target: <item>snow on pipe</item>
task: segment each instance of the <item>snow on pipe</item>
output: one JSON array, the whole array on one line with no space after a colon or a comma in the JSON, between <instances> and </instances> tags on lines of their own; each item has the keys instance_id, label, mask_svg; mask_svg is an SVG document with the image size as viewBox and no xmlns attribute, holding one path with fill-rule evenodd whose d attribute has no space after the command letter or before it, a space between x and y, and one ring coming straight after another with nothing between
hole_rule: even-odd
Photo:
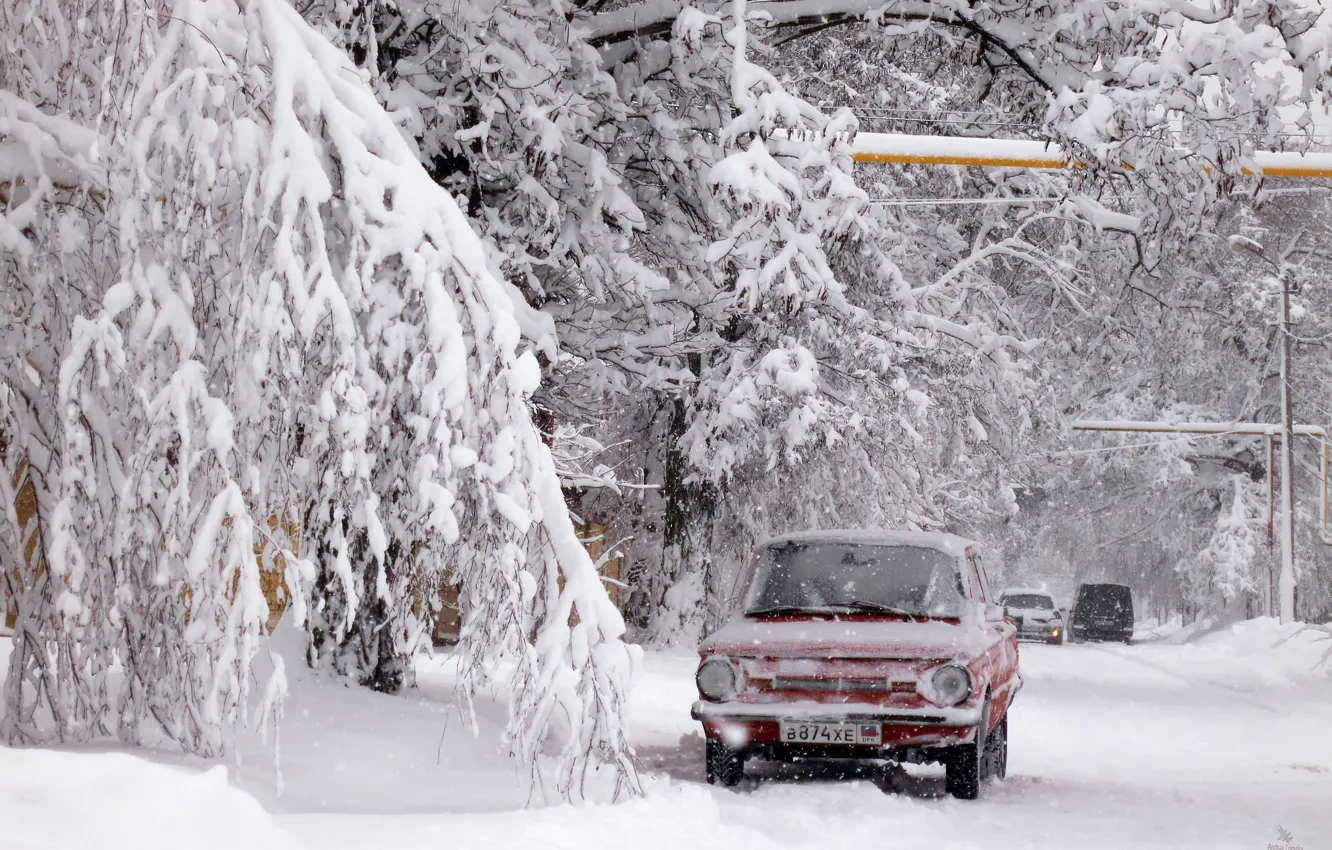
<instances>
[{"instance_id":1,"label":"snow on pipe","mask_svg":"<svg viewBox=\"0 0 1332 850\"><path fill-rule=\"evenodd\" d=\"M1059 145L1042 141L861 132L855 136L852 146L852 160L863 163L891 163L1062 169L1072 165ZM1311 153L1256 151L1250 159L1251 165L1241 168L1242 173L1279 177L1332 178L1332 153L1315 152Z\"/></svg>"},{"instance_id":2,"label":"snow on pipe","mask_svg":"<svg viewBox=\"0 0 1332 850\"><path fill-rule=\"evenodd\" d=\"M1148 432L1173 433L1256 435L1279 436L1282 428L1281 423L1217 422L1192 422L1178 423L1126 420L1074 420L1070 426L1072 430L1091 431ZM1295 425L1292 432L1297 436L1309 436L1327 439L1328 433L1322 426L1308 425Z\"/></svg>"}]
</instances>

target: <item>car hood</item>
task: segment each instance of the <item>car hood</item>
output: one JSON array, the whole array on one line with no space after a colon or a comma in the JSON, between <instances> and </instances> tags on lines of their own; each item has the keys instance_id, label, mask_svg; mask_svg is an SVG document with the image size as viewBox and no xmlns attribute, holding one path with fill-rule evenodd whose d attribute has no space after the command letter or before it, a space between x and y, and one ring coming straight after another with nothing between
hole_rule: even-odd
<instances>
[{"instance_id":1,"label":"car hood","mask_svg":"<svg viewBox=\"0 0 1332 850\"><path fill-rule=\"evenodd\" d=\"M700 647L700 653L748 657L796 658L818 657L829 658L932 659L971 658L983 652L987 642L984 630L973 622L879 620L858 618L840 619L762 619L740 618L733 621L704 641Z\"/></svg>"},{"instance_id":2,"label":"car hood","mask_svg":"<svg viewBox=\"0 0 1332 850\"><path fill-rule=\"evenodd\" d=\"M1013 608L1009 607L1010 616L1016 617L1031 618L1047 618L1052 619L1057 616L1057 612L1047 609L1029 609Z\"/></svg>"}]
</instances>

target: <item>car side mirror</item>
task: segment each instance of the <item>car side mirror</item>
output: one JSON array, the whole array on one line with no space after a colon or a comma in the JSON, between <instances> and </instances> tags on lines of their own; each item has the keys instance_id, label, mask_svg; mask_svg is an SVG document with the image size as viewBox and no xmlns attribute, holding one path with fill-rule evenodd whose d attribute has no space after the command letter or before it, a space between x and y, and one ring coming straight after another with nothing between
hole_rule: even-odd
<instances>
[{"instance_id":1,"label":"car side mirror","mask_svg":"<svg viewBox=\"0 0 1332 850\"><path fill-rule=\"evenodd\" d=\"M985 607L985 619L988 624L1001 624L1006 621L1007 613L1005 609L997 605L990 604Z\"/></svg>"}]
</instances>

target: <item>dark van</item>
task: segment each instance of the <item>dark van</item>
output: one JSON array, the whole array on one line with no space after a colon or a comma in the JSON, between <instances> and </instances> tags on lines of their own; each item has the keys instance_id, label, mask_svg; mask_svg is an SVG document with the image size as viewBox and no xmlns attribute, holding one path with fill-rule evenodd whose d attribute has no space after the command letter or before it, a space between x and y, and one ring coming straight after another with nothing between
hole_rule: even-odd
<instances>
[{"instance_id":1,"label":"dark van","mask_svg":"<svg viewBox=\"0 0 1332 850\"><path fill-rule=\"evenodd\" d=\"M1134 626L1134 613L1130 588L1124 584L1079 584L1071 617L1070 636L1076 641L1087 640L1131 642Z\"/></svg>"}]
</instances>

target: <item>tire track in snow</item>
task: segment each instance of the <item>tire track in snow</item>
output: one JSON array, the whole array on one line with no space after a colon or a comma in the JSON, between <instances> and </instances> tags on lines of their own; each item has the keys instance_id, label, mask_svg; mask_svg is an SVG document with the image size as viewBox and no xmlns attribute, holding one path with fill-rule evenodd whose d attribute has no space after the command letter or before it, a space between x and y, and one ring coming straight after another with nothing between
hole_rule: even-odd
<instances>
[{"instance_id":1,"label":"tire track in snow","mask_svg":"<svg viewBox=\"0 0 1332 850\"><path fill-rule=\"evenodd\" d=\"M1209 689L1233 700L1275 714L1284 715L1282 710L1247 696L1248 692L1226 683L1205 679L1198 679L1180 673L1165 665L1150 661L1128 651L1114 651L1107 647L1082 644L1087 648L1121 659L1133 662L1181 681L1197 689Z\"/></svg>"}]
</instances>

